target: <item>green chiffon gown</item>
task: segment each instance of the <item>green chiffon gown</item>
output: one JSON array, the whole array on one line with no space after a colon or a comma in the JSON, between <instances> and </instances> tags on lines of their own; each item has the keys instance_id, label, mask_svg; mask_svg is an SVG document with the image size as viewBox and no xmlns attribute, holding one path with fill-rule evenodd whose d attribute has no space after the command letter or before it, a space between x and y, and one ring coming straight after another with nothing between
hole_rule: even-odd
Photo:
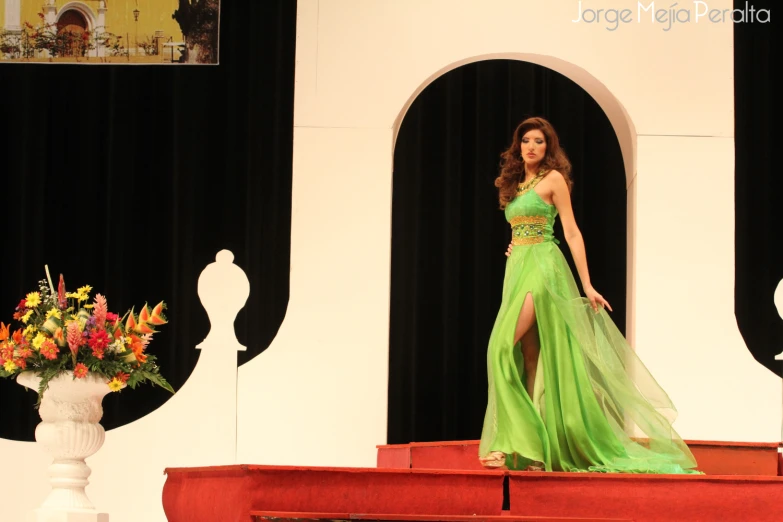
<instances>
[{"instance_id":1,"label":"green chiffon gown","mask_svg":"<svg viewBox=\"0 0 783 522\"><path fill-rule=\"evenodd\" d=\"M672 426L676 411L670 399L639 359L605 310L593 311L588 300L581 296L571 271L553 235L553 224L557 214L556 206L545 203L534 189L541 175L526 190L518 190L517 197L506 206L505 215L512 228L512 252L506 263L501 305L489 341L487 364L489 388L488 404L479 449L479 459L497 451L505 453L508 470L523 469L534 463L548 471L592 471L616 473L698 473L693 455ZM540 343L540 352L532 398L526 391L524 362L520 343L514 344L514 332L527 293L532 294Z\"/></svg>"}]
</instances>

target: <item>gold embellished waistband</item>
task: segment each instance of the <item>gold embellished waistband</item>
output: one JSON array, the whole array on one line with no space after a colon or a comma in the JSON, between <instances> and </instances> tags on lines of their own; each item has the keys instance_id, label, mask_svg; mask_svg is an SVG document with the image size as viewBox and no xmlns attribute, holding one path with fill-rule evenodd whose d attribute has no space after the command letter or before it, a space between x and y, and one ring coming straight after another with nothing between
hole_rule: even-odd
<instances>
[{"instance_id":1,"label":"gold embellished waistband","mask_svg":"<svg viewBox=\"0 0 783 522\"><path fill-rule=\"evenodd\" d=\"M517 216L512 218L509 222L512 227L520 225L545 225L549 222L546 216Z\"/></svg>"},{"instance_id":2,"label":"gold embellished waistband","mask_svg":"<svg viewBox=\"0 0 783 522\"><path fill-rule=\"evenodd\" d=\"M525 237L516 238L518 237L513 237L511 242L513 246L531 245L534 244L543 243L546 239L542 236L529 236Z\"/></svg>"},{"instance_id":3,"label":"gold embellished waistband","mask_svg":"<svg viewBox=\"0 0 783 522\"><path fill-rule=\"evenodd\" d=\"M510 219L509 222L512 228L512 245L516 246L521 245L528 245L542 243L547 239L547 230L548 220L546 216L517 216Z\"/></svg>"}]
</instances>

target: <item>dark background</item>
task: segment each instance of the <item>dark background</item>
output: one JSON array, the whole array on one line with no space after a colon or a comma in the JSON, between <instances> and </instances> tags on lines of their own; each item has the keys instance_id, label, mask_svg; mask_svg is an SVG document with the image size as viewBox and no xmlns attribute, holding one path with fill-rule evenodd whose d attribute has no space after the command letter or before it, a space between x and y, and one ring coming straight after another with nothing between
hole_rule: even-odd
<instances>
[{"instance_id":1,"label":"dark background","mask_svg":"<svg viewBox=\"0 0 783 522\"><path fill-rule=\"evenodd\" d=\"M133 306L167 300L170 321L151 344L165 375L177 390L190 374L200 353L194 348L210 329L196 292L197 277L220 249L229 249L252 283L250 298L236 321L237 336L249 349L238 354L240 364L261 353L273 339L285 313L288 299L296 4L295 0L222 2L219 66L112 66L0 64L0 152L4 174L0 276L0 318L7 324L19 299L36 288L47 263L55 276L64 273L69 290L87 284L108 297L110 310L121 313ZM486 401L485 348L500 298L508 232L493 184L500 156L518 122L531 114L551 119L574 166L574 208L585 239L593 284L610 301L618 327L625 328L625 177L617 139L596 103L571 81L547 69L527 63L496 60L463 66L437 79L415 101L402 124L395 150L389 411L389 443L479 438ZM780 374L773 356L783 350L783 324L771 301L783 273L780 233L783 218L776 205L783 186L770 152L781 140L780 84L771 72L780 62L781 37L770 26L736 24L735 28L736 208L736 230L725 239L736 243L736 315L741 332L756 360ZM8 379L0 381L0 437L31 441L38 420L34 395ZM158 408L171 395L157 388L143 387L106 396L103 423L107 430L130 422ZM771 2L753 2L756 8L769 8Z\"/></svg>"}]
</instances>

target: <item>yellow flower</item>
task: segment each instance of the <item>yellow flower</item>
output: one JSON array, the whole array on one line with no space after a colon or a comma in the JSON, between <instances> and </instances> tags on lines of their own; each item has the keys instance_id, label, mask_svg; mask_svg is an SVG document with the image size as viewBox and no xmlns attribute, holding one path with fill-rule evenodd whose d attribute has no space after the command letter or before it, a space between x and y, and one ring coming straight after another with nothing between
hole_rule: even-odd
<instances>
[{"instance_id":1,"label":"yellow flower","mask_svg":"<svg viewBox=\"0 0 783 522\"><path fill-rule=\"evenodd\" d=\"M32 337L33 333L35 333L36 329L37 328L33 325L28 325L23 332L23 336L28 339L28 342Z\"/></svg>"},{"instance_id":2,"label":"yellow flower","mask_svg":"<svg viewBox=\"0 0 783 522\"><path fill-rule=\"evenodd\" d=\"M47 312L46 317L48 319L52 317L56 317L57 319L61 319L62 316L61 311L55 308L52 308Z\"/></svg>"},{"instance_id":3,"label":"yellow flower","mask_svg":"<svg viewBox=\"0 0 783 522\"><path fill-rule=\"evenodd\" d=\"M92 309L94 306L94 304L87 304L83 306L85 307L83 308L88 309Z\"/></svg>"},{"instance_id":4,"label":"yellow flower","mask_svg":"<svg viewBox=\"0 0 783 522\"><path fill-rule=\"evenodd\" d=\"M89 299L89 293L92 289L92 287L88 285L82 287L77 290L77 299L80 301L85 301Z\"/></svg>"},{"instance_id":5,"label":"yellow flower","mask_svg":"<svg viewBox=\"0 0 783 522\"><path fill-rule=\"evenodd\" d=\"M38 350L48 338L44 335L40 331L36 336L32 342L33 346Z\"/></svg>"},{"instance_id":6,"label":"yellow flower","mask_svg":"<svg viewBox=\"0 0 783 522\"><path fill-rule=\"evenodd\" d=\"M32 314L32 310L29 310L22 316L21 321L25 324L27 324Z\"/></svg>"},{"instance_id":7,"label":"yellow flower","mask_svg":"<svg viewBox=\"0 0 783 522\"><path fill-rule=\"evenodd\" d=\"M10 373L15 371L17 369L17 365L12 361L10 360L5 362L3 366L4 366L5 371Z\"/></svg>"},{"instance_id":8,"label":"yellow flower","mask_svg":"<svg viewBox=\"0 0 783 522\"><path fill-rule=\"evenodd\" d=\"M76 299L80 296L80 294L75 292L70 292L66 293L66 295L67 298Z\"/></svg>"},{"instance_id":9,"label":"yellow flower","mask_svg":"<svg viewBox=\"0 0 783 522\"><path fill-rule=\"evenodd\" d=\"M30 308L34 308L38 306L41 302L40 297L40 292L33 292L26 295L25 303L26 307Z\"/></svg>"},{"instance_id":10,"label":"yellow flower","mask_svg":"<svg viewBox=\"0 0 783 522\"><path fill-rule=\"evenodd\" d=\"M123 385L121 381L115 378L108 383L109 389L113 392L118 391L122 389Z\"/></svg>"}]
</instances>

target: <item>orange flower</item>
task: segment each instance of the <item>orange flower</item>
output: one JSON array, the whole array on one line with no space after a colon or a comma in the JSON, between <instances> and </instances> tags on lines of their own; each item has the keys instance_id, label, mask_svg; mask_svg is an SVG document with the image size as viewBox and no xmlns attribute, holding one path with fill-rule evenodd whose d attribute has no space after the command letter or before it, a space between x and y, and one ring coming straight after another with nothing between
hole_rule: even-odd
<instances>
[{"instance_id":1,"label":"orange flower","mask_svg":"<svg viewBox=\"0 0 783 522\"><path fill-rule=\"evenodd\" d=\"M19 345L23 344L24 338L22 329L17 329L13 334L13 341L18 345Z\"/></svg>"},{"instance_id":2,"label":"orange flower","mask_svg":"<svg viewBox=\"0 0 783 522\"><path fill-rule=\"evenodd\" d=\"M62 327L60 327L56 329L54 333L53 338L60 347L65 347L66 345L66 335Z\"/></svg>"},{"instance_id":3,"label":"orange flower","mask_svg":"<svg viewBox=\"0 0 783 522\"><path fill-rule=\"evenodd\" d=\"M40 349L40 354L47 359L52 360L56 359L59 352L59 349L55 343L47 339L43 344Z\"/></svg>"},{"instance_id":4,"label":"orange flower","mask_svg":"<svg viewBox=\"0 0 783 522\"><path fill-rule=\"evenodd\" d=\"M5 323L0 322L0 341L4 341L8 339L10 334L10 324L8 325L3 324Z\"/></svg>"},{"instance_id":5,"label":"orange flower","mask_svg":"<svg viewBox=\"0 0 783 522\"><path fill-rule=\"evenodd\" d=\"M73 373L75 377L80 379L85 377L88 372L88 368L82 363L80 363L75 366Z\"/></svg>"}]
</instances>

